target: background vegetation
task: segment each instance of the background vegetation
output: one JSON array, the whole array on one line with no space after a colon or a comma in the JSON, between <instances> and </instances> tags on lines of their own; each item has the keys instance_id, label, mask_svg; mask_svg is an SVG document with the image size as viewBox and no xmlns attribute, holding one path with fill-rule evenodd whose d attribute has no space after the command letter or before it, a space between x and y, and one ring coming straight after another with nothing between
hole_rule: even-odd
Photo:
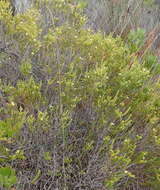
<instances>
[{"instance_id":1,"label":"background vegetation","mask_svg":"<svg viewBox=\"0 0 160 190\"><path fill-rule=\"evenodd\" d=\"M47 0L49 1L36 1L26 12L13 14L9 1L0 1L0 188L16 190L57 190L160 190L160 98L160 84L159 80L160 70L158 57L159 37L158 5L150 1L107 0L99 1Z\"/></svg>"}]
</instances>

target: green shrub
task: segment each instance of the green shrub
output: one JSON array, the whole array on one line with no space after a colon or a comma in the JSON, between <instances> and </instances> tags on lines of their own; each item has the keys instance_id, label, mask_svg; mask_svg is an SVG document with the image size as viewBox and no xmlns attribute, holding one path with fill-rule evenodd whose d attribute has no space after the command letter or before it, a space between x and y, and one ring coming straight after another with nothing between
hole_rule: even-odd
<instances>
[{"instance_id":1,"label":"green shrub","mask_svg":"<svg viewBox=\"0 0 160 190\"><path fill-rule=\"evenodd\" d=\"M16 183L16 179L15 172L14 170L8 167L2 167L4 168L0 168L0 185L5 185L3 186L9 188Z\"/></svg>"},{"instance_id":2,"label":"green shrub","mask_svg":"<svg viewBox=\"0 0 160 190\"><path fill-rule=\"evenodd\" d=\"M39 8L11 17L7 2L0 2L0 27L5 29L4 37L7 43L14 42L10 47L10 51L0 53L2 69L15 55L9 53L14 49L19 56L16 61L12 59L11 64L15 62L18 77L14 81L10 73L1 79L0 87L5 95L1 98L6 100L1 109L3 114L0 124L0 139L3 143L1 147L0 152L4 157L0 162L3 168L0 176L5 179L6 173L2 171L9 166L15 169L17 174L17 189L34 188L42 189L46 186L61 189L125 189L132 188L136 184L140 190L147 186L151 189L158 189L159 182L159 154L160 150L159 127L160 102L158 89L160 85L158 79L153 83L150 79L154 76L145 64L140 64L135 56L131 68L132 50L136 52L143 41L143 33L140 29L136 35L131 33L131 42L126 43L120 38L114 38L110 36L104 36L101 32L95 33L84 26L86 18L82 16L82 5L69 0L56 0L45 5L48 11L42 13ZM11 175L7 175L8 182L0 179L0 183L5 187L12 187L16 182L15 173L10 171ZM136 46L131 49L133 36L137 42ZM43 22L49 17L48 24Z\"/></svg>"}]
</instances>

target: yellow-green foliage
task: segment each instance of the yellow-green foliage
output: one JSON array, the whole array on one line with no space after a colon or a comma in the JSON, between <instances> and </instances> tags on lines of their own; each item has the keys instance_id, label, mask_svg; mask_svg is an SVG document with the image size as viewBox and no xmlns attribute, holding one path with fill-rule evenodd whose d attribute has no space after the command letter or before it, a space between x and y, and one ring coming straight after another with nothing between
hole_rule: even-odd
<instances>
[{"instance_id":1,"label":"yellow-green foliage","mask_svg":"<svg viewBox=\"0 0 160 190\"><path fill-rule=\"evenodd\" d=\"M146 66L139 63L136 57L130 69L130 63L133 59L132 52L139 47L134 47L130 44L126 45L120 38L114 38L111 36L104 36L100 32L96 33L84 27L86 18L81 15L82 11L83 3L76 4L72 1L66 0L56 0L50 4L49 10L52 18L52 24L44 28L44 15L37 9L32 9L23 14L19 14L13 17L9 8L9 4L3 1L0 2L0 26L6 30L4 35L8 44L12 39L15 42L20 58L18 65L20 77L15 84L11 80L8 85L2 78L1 87L5 94L8 102L3 106L1 110L4 116L0 123L0 141L6 141L0 148L0 153L5 157L1 161L3 167L0 171L0 185L6 187L10 187L16 182L15 173L11 171L10 179L7 183L4 170L10 170L11 163L10 160L25 159L28 155L18 149L13 154L12 149L7 149L7 143L25 143L21 137L23 125L28 126L30 132L33 136L40 132L42 136L54 134L54 146L56 146L57 155L62 155L62 159L59 159L56 167L59 167L56 171L46 170L47 174L52 176L63 177L61 189L73 188L70 182L73 176L80 176L85 180L85 176L94 174L88 169L96 164L98 169L99 173L104 175L99 183L106 189L126 189L138 183L140 188L147 186L151 189L159 190L160 178L159 162L160 146L160 129L159 118L160 114L159 85L159 81L152 81L153 74ZM50 166L54 160L52 156L53 147L48 143L49 148L43 152L42 160ZM37 183L42 173L40 169L35 169L32 174L36 174L31 183ZM45 75L45 79L38 78L35 69L38 68L41 75ZM92 155L98 160L92 163ZM52 15L54 9L56 12L56 16ZM73 140L72 144L69 140Z\"/></svg>"}]
</instances>

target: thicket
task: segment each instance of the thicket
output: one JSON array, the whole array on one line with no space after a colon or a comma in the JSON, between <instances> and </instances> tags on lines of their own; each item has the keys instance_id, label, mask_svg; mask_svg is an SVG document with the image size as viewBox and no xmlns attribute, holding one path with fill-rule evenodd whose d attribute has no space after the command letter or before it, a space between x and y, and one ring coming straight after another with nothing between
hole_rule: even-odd
<instances>
[{"instance_id":1,"label":"thicket","mask_svg":"<svg viewBox=\"0 0 160 190\"><path fill-rule=\"evenodd\" d=\"M114 37L113 33L106 35L100 31L96 32L88 27L88 18L84 14L86 5L83 1L63 0L55 0L38 3L24 13L13 16L9 3L5 1L0 1L0 107L0 189L30 190L28 189L42 190L56 189L63 190L78 190L82 189L89 190L117 190L138 189L160 190L160 103L159 94L160 84L159 80L160 68L155 66L158 62L157 58L149 48L144 30L140 29L128 33L125 40L120 37Z\"/></svg>"}]
</instances>

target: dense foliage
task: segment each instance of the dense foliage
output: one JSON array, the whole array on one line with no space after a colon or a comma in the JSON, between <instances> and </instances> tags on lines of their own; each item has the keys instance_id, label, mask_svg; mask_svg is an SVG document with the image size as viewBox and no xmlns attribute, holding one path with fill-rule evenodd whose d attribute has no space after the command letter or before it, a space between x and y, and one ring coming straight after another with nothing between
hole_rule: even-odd
<instances>
[{"instance_id":1,"label":"dense foliage","mask_svg":"<svg viewBox=\"0 0 160 190\"><path fill-rule=\"evenodd\" d=\"M13 16L10 8L10 4L5 1L0 1L0 107L0 188L5 189L28 190L49 189L72 190L77 189L110 190L141 189L159 190L160 184L160 106L159 92L160 86L159 79L160 69L153 69L158 60L150 50L140 57L138 53L145 43L145 31L139 29L128 34L127 40L123 41L120 37L115 37L91 30L86 26L87 19L84 15L83 10L86 4L82 1L64 0L56 0L39 3L24 13Z\"/></svg>"}]
</instances>

